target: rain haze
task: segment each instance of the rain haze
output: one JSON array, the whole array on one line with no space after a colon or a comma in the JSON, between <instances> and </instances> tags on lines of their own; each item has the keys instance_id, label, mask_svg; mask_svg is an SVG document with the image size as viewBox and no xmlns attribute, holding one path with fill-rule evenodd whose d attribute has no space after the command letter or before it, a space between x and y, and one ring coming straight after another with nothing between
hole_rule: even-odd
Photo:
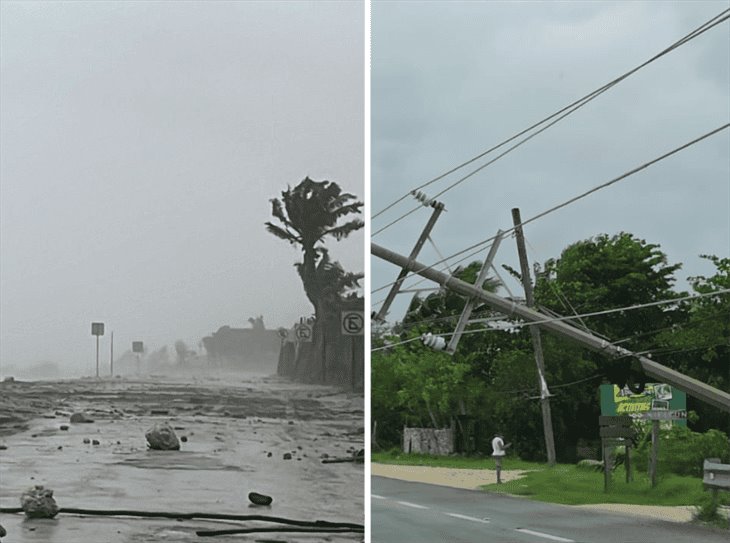
<instances>
[{"instance_id":1,"label":"rain haze","mask_svg":"<svg viewBox=\"0 0 730 543\"><path fill-rule=\"evenodd\" d=\"M137 339L150 351L181 340L197 351L201 339L222 326L249 327L248 318L262 315L267 328L286 327L313 313L293 264L301 259L301 251L265 231L264 223L272 217L269 200L306 177L334 182L363 200L363 16L361 3L273 2L3 2L1 8L1 252L0 366L4 374L46 362L59 365L64 376L92 373L96 348L90 331L93 320L107 324L101 347L103 367L109 362L109 332L114 331L115 353L122 354ZM361 232L338 243L327 242L332 257L350 271L364 270Z\"/></svg>"},{"instance_id":2,"label":"rain haze","mask_svg":"<svg viewBox=\"0 0 730 543\"><path fill-rule=\"evenodd\" d=\"M372 210L374 215L410 190L464 162L643 63L730 6L729 2L375 2L372 7ZM438 251L427 243L418 259L426 264L434 262L512 227L511 208L520 207L523 221L730 122L730 24L727 20L626 79L562 121L438 198L447 207L431 234ZM688 289L687 277L715 273L712 265L698 255L730 256L730 133L727 129L641 172L525 226L529 261L539 263L558 256L569 244L603 233L611 235L624 231L662 247L670 263L684 263L676 275L678 291ZM432 210L423 208L379 232L418 204L409 197L372 220L373 242L408 255ZM375 257L371 261L373 310L377 310L398 270ZM502 149L421 190L433 196L507 148ZM505 238L494 261L519 268L514 239ZM401 320L411 295L400 295L390 310L389 322ZM507 277L510 291L521 296L521 285ZM466 261L483 259L487 251L483 251ZM417 281L408 279L403 289Z\"/></svg>"}]
</instances>

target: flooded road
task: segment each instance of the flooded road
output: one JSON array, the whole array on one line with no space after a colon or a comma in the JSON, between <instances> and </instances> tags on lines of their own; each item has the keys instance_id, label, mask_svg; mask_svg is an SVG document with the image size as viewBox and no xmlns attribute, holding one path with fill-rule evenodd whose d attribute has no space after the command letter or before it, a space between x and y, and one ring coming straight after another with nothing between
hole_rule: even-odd
<instances>
[{"instance_id":1,"label":"flooded road","mask_svg":"<svg viewBox=\"0 0 730 543\"><path fill-rule=\"evenodd\" d=\"M229 375L185 380L167 378L87 380L27 383L3 383L0 388L0 443L8 448L0 451L0 507L17 507L21 492L38 483L52 489L60 508L119 509L189 513L195 512L277 516L300 520L363 523L364 464L348 463L321 463L324 458L346 457L363 447L363 395L284 381L276 378ZM76 542L199 541L195 530L263 526L252 522L242 523L61 515L52 520L25 520L22 515L1 514L0 522L8 532L7 542ZM214 541L361 541L361 534L308 534L262 533L216 537ZM155 422L168 422L183 441L180 451L148 451L144 434ZM273 496L271 506L253 506L247 498L249 491ZM69 423L73 412L84 412L94 423ZM37 415L26 422L13 417L13 411Z\"/></svg>"}]
</instances>

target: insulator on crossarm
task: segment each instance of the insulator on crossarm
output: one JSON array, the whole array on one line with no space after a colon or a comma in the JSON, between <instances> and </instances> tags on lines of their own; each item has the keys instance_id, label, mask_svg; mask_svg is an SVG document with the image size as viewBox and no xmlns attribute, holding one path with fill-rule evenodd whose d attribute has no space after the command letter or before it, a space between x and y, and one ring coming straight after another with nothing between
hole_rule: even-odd
<instances>
[{"instance_id":1,"label":"insulator on crossarm","mask_svg":"<svg viewBox=\"0 0 730 543\"><path fill-rule=\"evenodd\" d=\"M446 342L444 338L439 336L434 336L431 332L421 335L421 339L424 344L434 350L441 351L446 347Z\"/></svg>"},{"instance_id":2,"label":"insulator on crossarm","mask_svg":"<svg viewBox=\"0 0 730 543\"><path fill-rule=\"evenodd\" d=\"M415 199L419 201L422 205L427 207L432 205L435 201L431 198L430 198L424 193L420 191L413 190L411 193Z\"/></svg>"}]
</instances>

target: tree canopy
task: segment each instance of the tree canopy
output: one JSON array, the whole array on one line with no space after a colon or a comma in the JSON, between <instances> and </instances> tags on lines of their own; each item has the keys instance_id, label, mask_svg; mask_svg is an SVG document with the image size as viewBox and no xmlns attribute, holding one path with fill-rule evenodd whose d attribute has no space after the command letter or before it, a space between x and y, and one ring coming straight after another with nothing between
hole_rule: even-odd
<instances>
[{"instance_id":1,"label":"tree canopy","mask_svg":"<svg viewBox=\"0 0 730 543\"><path fill-rule=\"evenodd\" d=\"M474 440L477 449L489 452L488 439L493 431L502 431L514 444L516 451L525 458L545 458L535 362L527 326L519 327L511 331L488 329L482 324L470 324L453 357L432 351L415 341L372 353L372 415L378 422L381 445L395 444L402 424L448 425L448 418L473 420L479 429ZM534 296L539 309L548 314L569 316L677 299L688 294L674 290L676 273L682 265L669 262L659 246L623 232L612 236L604 234L568 245L559 255L538 266ZM721 389L730 391L730 296L725 295L627 310L573 320L573 324L587 329L634 352L644 352L667 365ZM601 382L639 384L647 379L629 357L615 361L589 351L564 338L545 333L543 339L546 376L552 396L550 400L558 458L564 461L574 459L578 442L598 440L597 418L600 413L598 386ZM451 334L466 300L458 295L442 290L423 298L415 296L402 322L374 337L373 346L402 342L426 332ZM730 259L706 257L717 267L716 275L690 278L695 294L730 288ZM698 411L700 429L717 428L730 431L730 417L714 408L691 401L691 408ZM475 262L455 274L473 282L481 263ZM476 307L473 316L486 318L498 315L485 306ZM485 288L494 289L497 283L490 281ZM441 387L438 395L432 388Z\"/></svg>"}]
</instances>

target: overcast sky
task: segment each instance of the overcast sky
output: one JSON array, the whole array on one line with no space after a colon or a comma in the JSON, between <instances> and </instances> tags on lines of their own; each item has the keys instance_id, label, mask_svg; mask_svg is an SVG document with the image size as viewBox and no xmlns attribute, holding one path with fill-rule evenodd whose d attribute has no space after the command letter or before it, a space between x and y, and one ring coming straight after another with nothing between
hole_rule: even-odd
<instances>
[{"instance_id":1,"label":"overcast sky","mask_svg":"<svg viewBox=\"0 0 730 543\"><path fill-rule=\"evenodd\" d=\"M299 316L313 313L293 264L302 253L265 231L264 222L270 219L269 199L306 177L331 180L363 199L363 8L361 3L279 2L1 2L0 251L0 366L52 361L88 372L93 366L95 349L89 326L93 320L107 323L103 360L108 360L109 331L113 330L119 354L141 339L152 350L181 339L196 347L199 339L225 325L248 327L247 317L263 314L267 327L290 326ZM351 271L363 271L363 234L339 243L330 242L331 255Z\"/></svg>"},{"instance_id":2,"label":"overcast sky","mask_svg":"<svg viewBox=\"0 0 730 543\"><path fill-rule=\"evenodd\" d=\"M452 168L630 70L730 6L730 2L489 2L374 2L372 9L372 208L375 213L412 188ZM510 209L520 207L523 220L611 179L730 121L730 23L725 22L619 84L574 114L441 197L447 208L431 234L440 253L447 256L512 226ZM557 256L569 244L603 233L629 232L649 242L660 244L670 263L683 262L676 288L687 289L686 276L713 273L713 267L699 258L700 253L730 256L730 131L725 131L650 168L525 227L529 260L541 262ZM375 237L372 241L408 255L432 210L423 208ZM398 269L372 258L372 286L374 290L394 280ZM415 206L410 198L372 221L373 232ZM518 267L514 239L509 237L502 244L494 263ZM402 295L391 311L389 321L400 320L411 295ZM431 196L458 178L456 174L423 190ZM428 243L419 260L428 263L441 259ZM374 304L386 297L387 289L372 294ZM520 285L509 282L511 291L521 295Z\"/></svg>"}]
</instances>

